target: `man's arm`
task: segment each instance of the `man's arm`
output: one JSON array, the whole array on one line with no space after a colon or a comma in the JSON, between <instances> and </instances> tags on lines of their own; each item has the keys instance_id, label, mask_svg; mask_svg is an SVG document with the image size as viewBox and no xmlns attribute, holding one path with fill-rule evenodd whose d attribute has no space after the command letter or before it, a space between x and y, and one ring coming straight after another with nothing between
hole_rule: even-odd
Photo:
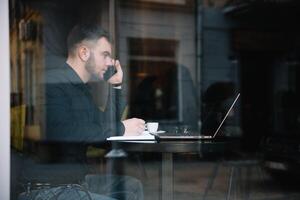
<instances>
[{"instance_id":1,"label":"man's arm","mask_svg":"<svg viewBox=\"0 0 300 200\"><path fill-rule=\"evenodd\" d=\"M116 69L116 73L109 79L108 78L108 83L113 84L111 85L116 86L118 87L114 87L112 94L116 96L111 98L113 100L108 102L115 102L117 107L111 107L113 110L114 108L114 113L116 113L116 120L120 120L123 112L125 108L124 97L121 92L121 90L120 89L118 93L118 90L122 84L123 80L123 71L120 62L117 60L113 60L114 65ZM144 131L145 127L145 121L141 119L133 118L122 121L123 126L125 127L124 131L117 128L116 132L120 135L138 135L142 133ZM109 104L109 106L106 108L110 108L110 106Z\"/></svg>"}]
</instances>

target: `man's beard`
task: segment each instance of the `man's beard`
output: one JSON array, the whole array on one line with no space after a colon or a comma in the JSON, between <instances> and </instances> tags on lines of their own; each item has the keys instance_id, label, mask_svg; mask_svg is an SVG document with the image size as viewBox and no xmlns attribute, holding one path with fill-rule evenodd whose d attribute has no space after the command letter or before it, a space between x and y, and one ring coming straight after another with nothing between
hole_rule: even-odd
<instances>
[{"instance_id":1,"label":"man's beard","mask_svg":"<svg viewBox=\"0 0 300 200\"><path fill-rule=\"evenodd\" d=\"M95 80L99 80L102 78L100 77L99 76L96 71L96 66L95 61L94 54L91 52L90 56L85 65L85 68L90 75L91 75L91 79L92 81Z\"/></svg>"}]
</instances>

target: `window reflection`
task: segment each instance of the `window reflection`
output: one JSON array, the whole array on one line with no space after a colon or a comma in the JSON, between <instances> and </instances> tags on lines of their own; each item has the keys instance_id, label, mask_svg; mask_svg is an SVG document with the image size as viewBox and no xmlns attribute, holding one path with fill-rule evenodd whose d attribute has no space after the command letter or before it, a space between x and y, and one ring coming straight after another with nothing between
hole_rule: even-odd
<instances>
[{"instance_id":1,"label":"window reflection","mask_svg":"<svg viewBox=\"0 0 300 200\"><path fill-rule=\"evenodd\" d=\"M172 130L174 126L183 125L192 125L193 129L198 130L198 94L196 82L200 77L197 75L195 54L196 54L195 1L119 1L117 30L122 30L119 34L119 48L120 58L125 61L128 73L129 107L129 116L141 116L146 120L161 122L162 129ZM191 115L186 114L187 109Z\"/></svg>"},{"instance_id":2,"label":"window reflection","mask_svg":"<svg viewBox=\"0 0 300 200\"><path fill-rule=\"evenodd\" d=\"M177 43L176 41L160 39L143 39L129 38L129 52L130 59L129 61L130 71L129 75L130 79L130 89L131 93L130 102L130 115L135 116L149 120L173 119L178 120L178 101L177 72L176 57L177 47Z\"/></svg>"},{"instance_id":3,"label":"window reflection","mask_svg":"<svg viewBox=\"0 0 300 200\"><path fill-rule=\"evenodd\" d=\"M180 182L175 188L174 199L181 198L180 194L196 199L210 193L199 189L211 178L208 169L222 169L222 180L235 175L226 173L238 166L242 175L244 167L253 167L260 172L261 162L273 169L287 170L296 169L289 165L299 163L298 155L300 118L299 113L299 31L297 27L299 4L294 1L280 1L206 0L202 1L190 0L94 0L90 1L72 0L10 0L11 119L12 177L12 199L18 199L19 194L29 189L34 191L42 184L42 188L55 187L63 181L80 191L88 184L90 192L102 194L103 190L93 182L116 181L115 174L128 175L135 186L144 188L139 194L147 199L161 199L161 187L155 187L162 177L162 158L176 170L174 181ZM237 93L241 93L241 97L219 131L221 139L237 139L240 145L237 154L226 155L225 151L215 155L212 149L199 144L194 152L175 153L171 156L156 152L126 152L105 141L86 141L79 144L73 141L67 144L63 141L50 141L47 137L45 127L52 128L46 121L46 97L45 74L50 70L60 70L67 57L67 35L75 24L87 22L97 24L108 31L112 37L112 57L120 60L124 74L122 89L127 106L122 115L122 119L138 117L148 122L159 122L159 129L169 132L212 135L222 120ZM85 85L91 92L94 108L101 110L111 108L107 99L113 89L106 82L93 79ZM221 160L225 162L233 157L242 161L234 165L230 162L219 168L216 161ZM77 113L76 118L88 121L91 115L82 115ZM102 174L102 178L90 176L85 177L86 174ZM218 189L223 196L225 187L222 183ZM282 153L282 149L292 155L294 159ZM191 170L186 171L186 163L191 164ZM188 187L194 181L197 188ZM169 149L159 145L161 151ZM113 112L110 123L116 117ZM205 159L212 154L217 157ZM273 180L267 175L264 180ZM81 109L83 104L78 104L77 108ZM126 187L122 183L118 189ZM261 177L255 177L259 183ZM249 162L244 161L248 159L254 159Z\"/></svg>"},{"instance_id":4,"label":"window reflection","mask_svg":"<svg viewBox=\"0 0 300 200\"><path fill-rule=\"evenodd\" d=\"M59 184L62 178L64 183L79 183L84 175L91 172L81 165L83 161L90 161L93 166L92 172L108 174L103 168L112 166L100 166L105 154L110 149L104 144L97 144L83 143L85 151L78 152L79 144L66 144L62 141L49 141L45 127L49 130L49 125L45 116L53 111L45 108L47 101L46 97L45 77L49 70L59 70L67 57L67 48L66 39L69 32L75 24L88 22L96 23L109 30L114 39L112 56L120 59L124 70L124 88L128 104L128 111L122 114L125 118L132 117L138 117L148 121L159 121L161 128L168 131L181 130L185 127L196 132L201 130L201 90L213 82L208 75L211 73L209 65L196 56L201 50L199 29L195 26L198 15L196 1L91 1L87 2L79 1L38 1L10 1L11 13L11 39L12 103L12 111L16 117L12 123L17 125L12 132L12 146L22 154L24 161L20 175L22 184L41 182L47 184ZM110 89L105 83L92 80L89 85L96 106L102 109L109 105L106 101ZM43 168L36 175L32 172L37 168ZM74 155L79 156L86 159L73 159ZM73 168L67 173L60 169ZM53 166L50 171L46 168L49 164ZM97 159L93 159L90 155L97 155ZM202 77L200 67L204 68ZM19 194L23 189L17 187ZM209 79L200 79L205 76ZM78 105L79 110L82 105Z\"/></svg>"}]
</instances>

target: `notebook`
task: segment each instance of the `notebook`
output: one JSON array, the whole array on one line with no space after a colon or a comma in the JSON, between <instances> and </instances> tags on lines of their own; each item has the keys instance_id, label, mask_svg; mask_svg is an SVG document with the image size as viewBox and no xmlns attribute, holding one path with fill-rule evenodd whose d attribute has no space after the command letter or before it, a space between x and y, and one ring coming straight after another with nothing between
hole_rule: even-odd
<instances>
[{"instance_id":1,"label":"notebook","mask_svg":"<svg viewBox=\"0 0 300 200\"><path fill-rule=\"evenodd\" d=\"M202 135L198 133L199 134L185 134L187 135L180 134L176 134L168 132L164 133L151 133L155 136L156 140L193 140L212 139L216 137L219 132L220 129L224 123L229 114L240 96L240 94L239 92L228 110L226 114L217 128L212 136Z\"/></svg>"},{"instance_id":2,"label":"notebook","mask_svg":"<svg viewBox=\"0 0 300 200\"><path fill-rule=\"evenodd\" d=\"M155 141L157 138L158 137L153 134L149 134L149 132L148 131L144 131L141 135L135 136L112 136L106 139L108 141Z\"/></svg>"}]
</instances>

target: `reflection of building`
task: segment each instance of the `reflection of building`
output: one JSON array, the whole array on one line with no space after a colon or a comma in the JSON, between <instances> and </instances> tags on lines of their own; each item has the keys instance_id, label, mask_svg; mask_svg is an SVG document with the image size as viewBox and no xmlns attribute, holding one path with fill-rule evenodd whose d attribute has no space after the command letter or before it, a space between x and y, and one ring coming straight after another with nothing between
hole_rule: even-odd
<instances>
[{"instance_id":1,"label":"reflection of building","mask_svg":"<svg viewBox=\"0 0 300 200\"><path fill-rule=\"evenodd\" d=\"M177 42L172 40L160 39L136 39L130 38L128 42L129 48L129 54L128 56L130 59L128 64L129 68L129 75L128 73L130 90L130 115L146 119L147 120L151 119L178 120L178 97L177 93L178 88L176 83L177 81L177 67L176 60Z\"/></svg>"},{"instance_id":2,"label":"reflection of building","mask_svg":"<svg viewBox=\"0 0 300 200\"><path fill-rule=\"evenodd\" d=\"M183 122L183 99L181 86L184 80L181 74L179 63L187 67L191 74L191 77L195 84L197 78L195 56L196 56L195 23L194 3L191 1L135 1L137 2L123 1L121 5L119 13L118 30L120 30L119 45L120 59L126 63L126 67L130 94L130 106L134 115L138 110L143 108L134 108L136 100L134 98L138 95L136 90L143 79L153 76L157 78L154 82L154 87L161 90L163 96L152 99L157 103L157 110L154 106L153 114L148 115L146 119L157 119L171 121L176 123ZM161 103L162 109L158 107ZM142 104L139 106L148 106Z\"/></svg>"}]
</instances>

